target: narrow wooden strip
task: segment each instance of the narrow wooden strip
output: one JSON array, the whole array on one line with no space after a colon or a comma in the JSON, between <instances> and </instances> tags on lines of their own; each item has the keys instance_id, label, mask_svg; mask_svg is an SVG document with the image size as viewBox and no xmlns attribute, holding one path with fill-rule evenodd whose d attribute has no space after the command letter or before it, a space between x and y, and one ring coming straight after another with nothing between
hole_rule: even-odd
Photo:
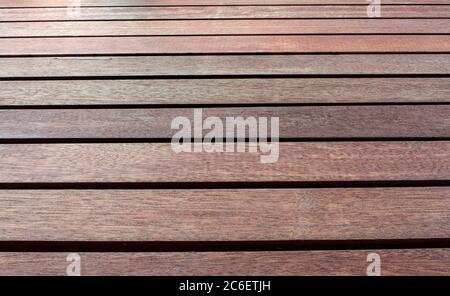
<instances>
[{"instance_id":1,"label":"narrow wooden strip","mask_svg":"<svg viewBox=\"0 0 450 296\"><path fill-rule=\"evenodd\" d=\"M373 188L351 189L243 189L201 190L9 190L0 191L0 203L2 210L2 227L0 231L0 241L196 241L341 240L414 239L446 238L450 236L450 187L431 187L427 188Z\"/></svg>"},{"instance_id":2,"label":"narrow wooden strip","mask_svg":"<svg viewBox=\"0 0 450 296\"><path fill-rule=\"evenodd\" d=\"M247 252L157 253L80 253L81 275L183 275L187 276L236 275L244 276L285 275L367 275L367 269L371 261L367 262L369 254L374 253L379 254L381 261L381 275L449 275L450 249L399 249L397 250L371 250L337 251ZM66 275L67 269L73 260L73 256L67 260L70 253L0 253L0 275Z\"/></svg>"},{"instance_id":3,"label":"narrow wooden strip","mask_svg":"<svg viewBox=\"0 0 450 296\"><path fill-rule=\"evenodd\" d=\"M48 22L12 22L0 23L0 37L35 37L58 36L112 36L143 35L213 35L266 34L351 34L355 33L362 34L391 34L446 33L450 33L450 19L369 19L365 20L359 19L315 20L205 20L183 21L122 21Z\"/></svg>"},{"instance_id":4,"label":"narrow wooden strip","mask_svg":"<svg viewBox=\"0 0 450 296\"><path fill-rule=\"evenodd\" d=\"M26 182L47 183L70 182L267 182L346 181L450 180L450 141L430 142L415 142L292 142L273 143L264 158L262 153L236 152L229 148L228 152L202 153L187 152L175 153L170 143L84 144L36 144L32 145L6 144L0 146L0 183L19 183Z\"/></svg>"},{"instance_id":5,"label":"narrow wooden strip","mask_svg":"<svg viewBox=\"0 0 450 296\"><path fill-rule=\"evenodd\" d=\"M0 21L53 21L76 20L127 20L190 19L249 19L274 18L368 18L367 5L355 6L344 6L339 6L223 6L161 7L105 7L81 8L78 13L71 12L66 8L38 8L0 9ZM381 17L386 18L450 18L450 5L402 5L388 6L384 5L381 9Z\"/></svg>"},{"instance_id":6,"label":"narrow wooden strip","mask_svg":"<svg viewBox=\"0 0 450 296\"><path fill-rule=\"evenodd\" d=\"M5 56L36 55L84 55L99 54L103 55L114 54L179 54L200 53L205 54L228 53L331 53L398 52L450 52L450 35L410 35L404 36L380 35L374 36L370 35L354 36L278 36L192 36L170 37L97 37L89 38L85 37L63 38L13 38L0 40L0 55Z\"/></svg>"},{"instance_id":7,"label":"narrow wooden strip","mask_svg":"<svg viewBox=\"0 0 450 296\"><path fill-rule=\"evenodd\" d=\"M341 54L343 55L250 55L240 56L236 55L224 56L176 56L106 57L62 57L18 58L0 58L0 77L4 78L9 77L74 77L97 76L170 76L223 75L330 75L393 74L449 74L450 64L450 54L385 54L381 55L373 54L351 55ZM2 97L5 92L0 92Z\"/></svg>"},{"instance_id":8,"label":"narrow wooden strip","mask_svg":"<svg viewBox=\"0 0 450 296\"><path fill-rule=\"evenodd\" d=\"M0 105L7 106L46 105L86 105L93 104L97 105L138 104L156 105L199 104L282 104L305 103L377 103L400 102L408 103L413 102L450 102L450 78L298 78L285 79L277 78L271 79L185 79L117 80L61 80L39 81L0 81Z\"/></svg>"},{"instance_id":9,"label":"narrow wooden strip","mask_svg":"<svg viewBox=\"0 0 450 296\"><path fill-rule=\"evenodd\" d=\"M200 114L202 120L211 117L216 117L225 122L227 117L259 118L264 117L269 118L278 117L280 121L280 138L394 138L409 137L413 138L430 137L450 137L450 106L444 105L432 106L337 106L315 107L266 107L187 109L63 109L37 110L0 110L0 139L54 139L75 138L79 139L94 138L124 138L171 139L175 133L171 126L173 120L179 116L185 117L194 123L194 114ZM204 129L203 136L209 133L211 129ZM226 134L224 126L222 130L223 138Z\"/></svg>"},{"instance_id":10,"label":"narrow wooden strip","mask_svg":"<svg viewBox=\"0 0 450 296\"><path fill-rule=\"evenodd\" d=\"M196 6L215 5L291 5L306 5L310 4L315 5L325 5L329 4L336 5L356 4L363 5L367 5L367 2L363 0L212 0L155 0L150 1L146 0L84 0L79 4L83 7L90 6L147 6L156 6L160 5L165 6L177 6L192 5ZM73 5L73 0L0 0L0 7L54 7L69 6ZM384 0L382 4L449 4L448 0Z\"/></svg>"}]
</instances>

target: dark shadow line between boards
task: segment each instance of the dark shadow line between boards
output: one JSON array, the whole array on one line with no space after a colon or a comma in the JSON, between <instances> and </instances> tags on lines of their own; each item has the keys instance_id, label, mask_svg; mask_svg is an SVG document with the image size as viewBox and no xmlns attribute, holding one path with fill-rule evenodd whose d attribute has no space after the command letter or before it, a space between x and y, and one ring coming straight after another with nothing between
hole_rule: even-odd
<instances>
[{"instance_id":1,"label":"dark shadow line between boards","mask_svg":"<svg viewBox=\"0 0 450 296\"><path fill-rule=\"evenodd\" d=\"M387 73L383 74L366 74L363 73L359 74L229 74L225 75L205 74L194 75L190 74L186 75L162 75L158 74L152 75L112 75L108 76L102 75L92 76L94 75L78 76L16 76L4 77L0 76L0 81L66 81L71 80L84 81L121 80L211 80L215 79L228 80L238 79L242 80L259 79L315 79L320 79L349 78L353 79L376 78L450 78L450 73L446 74L436 73L429 73L409 74L405 73L391 74Z\"/></svg>"},{"instance_id":2,"label":"dark shadow line between boards","mask_svg":"<svg viewBox=\"0 0 450 296\"><path fill-rule=\"evenodd\" d=\"M433 249L450 248L450 238L434 238L432 239L379 239L357 240L300 240L278 241L175 241L171 242L153 241L139 241L134 242L126 241L0 241L0 252L110 252L248 252L250 251L257 252L304 251L370 250L420 249Z\"/></svg>"},{"instance_id":3,"label":"dark shadow line between boards","mask_svg":"<svg viewBox=\"0 0 450 296\"><path fill-rule=\"evenodd\" d=\"M100 57L103 58L126 57L143 57L141 56L155 57L160 56L165 57L170 56L174 57L183 56L189 57L198 56L275 56L306 55L314 56L329 55L338 55L336 56L345 55L446 55L450 54L450 49L447 51L390 51L377 52L367 51L363 52L341 51L319 52L216 52L194 53L182 52L184 53L94 53L78 54L74 53L62 54L4 54L0 54L0 58L11 58L9 59L18 58L78 58L76 57L85 58L87 57L92 58L96 58Z\"/></svg>"},{"instance_id":4,"label":"dark shadow line between boards","mask_svg":"<svg viewBox=\"0 0 450 296\"><path fill-rule=\"evenodd\" d=\"M0 183L0 190L18 190L22 191L41 190L195 190L231 190L240 189L244 190L251 189L331 189L345 189L354 188L358 189L371 188L413 188L436 187L450 187L450 179L448 180L399 180L357 181L302 181L292 182L288 181L282 182L267 181L249 182L151 182L100 182L90 183L86 182L70 183Z\"/></svg>"},{"instance_id":5,"label":"dark shadow line between boards","mask_svg":"<svg viewBox=\"0 0 450 296\"><path fill-rule=\"evenodd\" d=\"M171 143L172 139L168 137L142 138L108 138L103 138L0 138L0 145L17 144L37 144L89 144L138 143L146 143L150 144L165 143ZM317 143L326 142L330 143L349 142L427 142L437 142L450 141L450 136L444 137L371 137L298 137L284 137L282 136L274 142ZM228 139L223 138L223 144L228 140L234 143L242 142L247 143L253 142L255 143L258 141L240 138ZM192 143L196 142L201 143L203 139L190 139Z\"/></svg>"},{"instance_id":6,"label":"dark shadow line between boards","mask_svg":"<svg viewBox=\"0 0 450 296\"><path fill-rule=\"evenodd\" d=\"M225 109L230 108L255 108L276 107L280 108L299 107L368 107L391 106L446 106L450 105L450 102L424 102L418 101L416 102L355 102L333 103L268 103L216 104L118 104L70 105L0 105L0 110L71 110L114 109L192 109L201 108L208 109L221 108Z\"/></svg>"}]
</instances>

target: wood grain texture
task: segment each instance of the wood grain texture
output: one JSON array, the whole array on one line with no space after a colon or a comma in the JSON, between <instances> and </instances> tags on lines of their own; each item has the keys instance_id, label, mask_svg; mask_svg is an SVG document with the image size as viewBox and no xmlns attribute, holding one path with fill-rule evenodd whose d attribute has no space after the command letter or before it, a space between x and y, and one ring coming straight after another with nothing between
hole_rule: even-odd
<instances>
[{"instance_id":1,"label":"wood grain texture","mask_svg":"<svg viewBox=\"0 0 450 296\"><path fill-rule=\"evenodd\" d=\"M363 5L368 5L364 0L156 0L152 0L149 4L149 0L84 0L79 4L83 7L92 6L103 6L107 7L112 6L156 6L161 5L166 6L195 5L193 6L218 5L222 6L231 5L308 5L306 4L321 5L329 4L336 5L356 4ZM72 5L72 0L0 0L0 7L63 7ZM382 4L449 4L447 0L384 0Z\"/></svg>"},{"instance_id":2,"label":"wood grain texture","mask_svg":"<svg viewBox=\"0 0 450 296\"><path fill-rule=\"evenodd\" d=\"M435 242L450 238L450 187L332 188L302 188L315 182L323 186L348 181L450 181L450 140L450 106L445 104L450 100L450 27L450 6L448 0L383 0L382 18L369 19L366 0L185 0L111 0L83 0L79 16L68 13L69 0L0 0L0 106L18 106L0 110L0 222L0 244L18 247L32 242L108 246L128 242L142 243L197 244L289 241L318 243L399 240L406 246L412 240ZM365 275L368 253L381 254L383 275L450 275L450 249L432 249L222 252L81 253L83 275ZM209 104L203 110L203 117L280 117L280 138L306 141L271 143L276 163L261 163L264 152L206 153L175 153L169 143L132 142L128 139L170 139L176 131L169 128L175 116L193 117L194 104ZM67 270L67 253L11 253L0 253L0 275L62 275ZM111 188L94 190L28 189L38 185L62 188ZM297 106L259 107L251 104L328 104L317 106ZM254 183L255 189L226 189L229 185ZM202 183L211 189L181 189L179 182L191 187ZM380 105L379 103L399 103L434 102L426 105ZM81 105L85 108L47 108L46 105ZM281 182L296 189L274 189ZM98 109L90 105L117 105ZM154 185L169 189L144 189ZM135 189L111 189L137 185ZM352 106L331 103L359 103ZM42 108L21 108L28 105Z\"/></svg>"},{"instance_id":3,"label":"wood grain texture","mask_svg":"<svg viewBox=\"0 0 450 296\"><path fill-rule=\"evenodd\" d=\"M349 54L331 55L306 55L243 55L211 56L151 56L129 57L114 56L96 57L50 57L28 58L0 58L0 78L46 77L89 77L134 76L211 76L218 75L222 76L237 75L352 75L375 74L381 75L392 74L450 74L450 54L369 54L353 55Z\"/></svg>"},{"instance_id":4,"label":"wood grain texture","mask_svg":"<svg viewBox=\"0 0 450 296\"><path fill-rule=\"evenodd\" d=\"M291 78L287 79L279 78L269 79L190 79L106 80L59 80L37 81L0 81L0 105L5 106L71 105L140 104L152 105L203 104L258 104L329 103L379 103L402 102L406 103L419 102L450 102L450 78Z\"/></svg>"},{"instance_id":5,"label":"wood grain texture","mask_svg":"<svg viewBox=\"0 0 450 296\"><path fill-rule=\"evenodd\" d=\"M104 7L80 8L80 14L67 13L67 8L44 8L0 9L0 21L53 21L76 20L127 20L198 19L241 19L282 18L368 18L367 11L367 5L359 6L191 6L169 7ZM448 18L450 14L450 5L443 5L389 6L383 5L381 14L382 18Z\"/></svg>"},{"instance_id":6,"label":"wood grain texture","mask_svg":"<svg viewBox=\"0 0 450 296\"><path fill-rule=\"evenodd\" d=\"M0 40L0 56L38 55L90 55L127 54L189 54L193 53L206 54L231 53L363 53L367 52L372 53L377 52L384 53L407 52L411 53L418 52L435 52L450 53L450 35L402 35L398 36L388 35L367 35L351 36L347 35L311 36L285 36L274 35L270 36L194 36L120 37L108 37L38 38L8 38Z\"/></svg>"},{"instance_id":7,"label":"wood grain texture","mask_svg":"<svg viewBox=\"0 0 450 296\"><path fill-rule=\"evenodd\" d=\"M73 22L6 22L0 23L0 37L21 37L72 36L116 36L139 35L145 36L158 35L230 35L259 34L263 35L272 34L380 34L423 34L450 33L450 19L363 19L303 20L201 20L179 21L95 21Z\"/></svg>"},{"instance_id":8,"label":"wood grain texture","mask_svg":"<svg viewBox=\"0 0 450 296\"><path fill-rule=\"evenodd\" d=\"M446 187L422 188L300 189L248 189L196 190L1 190L0 199L2 226L0 233L0 241L175 241L257 241L312 240L368 240L391 239L421 239L444 238L450 236L450 188Z\"/></svg>"},{"instance_id":9,"label":"wood grain texture","mask_svg":"<svg viewBox=\"0 0 450 296\"><path fill-rule=\"evenodd\" d=\"M80 253L81 261L81 275L197 275L203 275L207 276L216 275L243 275L247 276L280 275L365 275L368 266L367 257L370 253L376 253L380 255L381 261L381 275L449 275L450 249L399 249L397 250L371 250L337 251L243 252L171 253ZM65 260L70 253L0 253L0 275L65 275L67 267L70 263Z\"/></svg>"},{"instance_id":10,"label":"wood grain texture","mask_svg":"<svg viewBox=\"0 0 450 296\"><path fill-rule=\"evenodd\" d=\"M216 117L225 122L227 117L258 118L263 117L267 118L278 117L280 121L280 138L370 138L394 138L409 137L413 138L450 137L450 106L446 105L416 106L377 106L368 106L276 107L216 108L196 109L202 113L202 118ZM171 139L175 132L171 127L172 121L179 116L187 118L194 124L194 109L190 108L180 109L61 109L39 110L0 110L0 139L81 139L122 138ZM203 136L207 135L212 129L204 129ZM227 135L224 126L222 135ZM250 137L248 133L243 137Z\"/></svg>"},{"instance_id":11,"label":"wood grain texture","mask_svg":"<svg viewBox=\"0 0 450 296\"><path fill-rule=\"evenodd\" d=\"M171 144L165 143L152 144L148 143L106 144L36 144L32 145L6 144L0 146L0 183L5 183L112 182L262 182L352 181L438 180L450 180L450 141L428 142L398 142L285 142L279 143L279 160L274 163L261 163L261 153L237 152L196 153L192 152L176 153L172 150ZM273 145L272 156L276 159L276 146Z\"/></svg>"}]
</instances>

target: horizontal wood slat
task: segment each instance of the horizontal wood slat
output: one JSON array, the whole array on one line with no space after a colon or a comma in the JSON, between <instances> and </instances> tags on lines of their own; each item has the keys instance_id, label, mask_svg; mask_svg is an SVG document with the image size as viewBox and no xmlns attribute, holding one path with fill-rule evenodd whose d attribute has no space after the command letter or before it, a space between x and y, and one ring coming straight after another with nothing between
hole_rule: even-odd
<instances>
[{"instance_id":1,"label":"horizontal wood slat","mask_svg":"<svg viewBox=\"0 0 450 296\"><path fill-rule=\"evenodd\" d=\"M314 143L302 142L298 143L286 142L279 143L279 160L274 163L262 163L261 153L238 152L234 153L197 153L191 152L175 153L169 143L150 144L146 143L108 144L36 144L32 145L10 144L0 145L0 183L117 182L280 182L335 181L379 181L418 180L450 180L450 141L428 142L415 142L322 142ZM271 151L272 160L276 159L276 144Z\"/></svg>"},{"instance_id":2,"label":"horizontal wood slat","mask_svg":"<svg viewBox=\"0 0 450 296\"><path fill-rule=\"evenodd\" d=\"M316 5L324 5L328 4L337 5L355 4L362 5L368 5L364 0L212 0L159 0L150 2L147 0L84 0L79 4L84 7L89 6L154 6L160 5L167 6L178 6L189 5L202 6L219 5L223 6L232 5L305 5L309 4ZM69 6L73 4L73 0L0 0L0 7L54 7ZM389 4L449 4L449 0L384 0L382 5Z\"/></svg>"},{"instance_id":3,"label":"horizontal wood slat","mask_svg":"<svg viewBox=\"0 0 450 296\"><path fill-rule=\"evenodd\" d=\"M222 34L231 35L254 34L354 34L373 34L377 33L386 34L416 34L421 33L435 34L450 33L450 19L371 19L367 20L355 19L335 19L331 20L211 20L177 21L109 21L63 22L30 22L24 23L8 22L0 23L0 37L34 37L57 36L95 36L160 35L218 35Z\"/></svg>"},{"instance_id":4,"label":"horizontal wood slat","mask_svg":"<svg viewBox=\"0 0 450 296\"><path fill-rule=\"evenodd\" d=\"M269 79L185 79L111 80L60 80L38 81L0 81L0 105L7 106L69 105L142 104L158 105L163 104L173 105L180 104L264 104L323 103L352 103L425 102L450 102L450 78L291 78L287 79L279 78Z\"/></svg>"},{"instance_id":5,"label":"horizontal wood slat","mask_svg":"<svg viewBox=\"0 0 450 296\"><path fill-rule=\"evenodd\" d=\"M347 240L410 239L425 239L450 237L450 187L432 187L427 188L372 188L350 189L239 189L207 190L39 190L0 191L0 205L2 209L2 224L0 241L192 241L226 241Z\"/></svg>"},{"instance_id":6,"label":"horizontal wood slat","mask_svg":"<svg viewBox=\"0 0 450 296\"><path fill-rule=\"evenodd\" d=\"M450 249L399 249L397 250L366 250L344 251L302 251L280 252L231 252L181 253L80 253L81 275L220 275L251 275L256 276L271 275L365 275L368 265L367 258L370 253L379 253L382 262L381 275L449 275ZM70 253L0 253L0 263L4 268L0 269L0 275L65 275L67 267L71 263L66 260Z\"/></svg>"},{"instance_id":7,"label":"horizontal wood slat","mask_svg":"<svg viewBox=\"0 0 450 296\"><path fill-rule=\"evenodd\" d=\"M96 37L50 38L13 38L0 40L0 55L5 56L36 55L89 55L96 54L100 55L117 54L181 54L196 53L207 54L230 53L352 53L378 52L382 53L409 52L450 52L450 35L410 35L394 36L390 35L338 36L276 36L215 36L145 37Z\"/></svg>"},{"instance_id":8,"label":"horizontal wood slat","mask_svg":"<svg viewBox=\"0 0 450 296\"><path fill-rule=\"evenodd\" d=\"M68 8L44 8L4 9L0 10L0 21L53 21L76 20L123 20L194 19L233 19L292 18L369 18L367 12L367 5L361 6L238 6L217 6L177 7L133 7L81 8L79 13L68 13ZM450 5L389 6L383 5L381 15L384 18L450 18Z\"/></svg>"},{"instance_id":9,"label":"horizontal wood slat","mask_svg":"<svg viewBox=\"0 0 450 296\"><path fill-rule=\"evenodd\" d=\"M280 122L280 138L388 138L411 137L415 138L426 137L450 137L450 105L436 105L434 106L336 106L314 107L258 107L236 108L216 108L196 109L201 113L202 119L209 117L216 117L225 122L227 117L258 118L263 117L267 118L278 117ZM171 139L176 131L170 128L172 121L179 116L189 119L193 129L194 115L194 109L190 108L186 109L80 109L24 110L0 110L0 139L54 139L75 138L79 139L124 138ZM209 133L211 129L204 129L203 136ZM248 131L244 137L249 137ZM225 128L222 135L226 135Z\"/></svg>"},{"instance_id":10,"label":"horizontal wood slat","mask_svg":"<svg viewBox=\"0 0 450 296\"><path fill-rule=\"evenodd\" d=\"M450 64L450 54L386 54L380 55L374 54L348 55L314 55L250 55L210 56L151 56L129 57L116 56L96 57L51 57L29 58L0 58L0 77L4 78L43 77L75 77L98 76L186 76L227 75L353 75L376 74L380 75L395 74L399 75L410 74L449 74Z\"/></svg>"}]
</instances>

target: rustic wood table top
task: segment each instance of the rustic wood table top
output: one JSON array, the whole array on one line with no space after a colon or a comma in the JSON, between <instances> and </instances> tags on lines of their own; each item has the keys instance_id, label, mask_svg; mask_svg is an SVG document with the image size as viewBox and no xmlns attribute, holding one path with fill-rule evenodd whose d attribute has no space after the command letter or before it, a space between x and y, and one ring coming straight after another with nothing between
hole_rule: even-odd
<instances>
[{"instance_id":1,"label":"rustic wood table top","mask_svg":"<svg viewBox=\"0 0 450 296\"><path fill-rule=\"evenodd\" d=\"M373 254L381 261L381 275L450 275L450 0L386 0L370 2L359 0L0 0L0 275L65 275L72 259L81 260L81 275L368 275ZM174 140L182 125L185 132L181 142Z\"/></svg>"}]
</instances>

